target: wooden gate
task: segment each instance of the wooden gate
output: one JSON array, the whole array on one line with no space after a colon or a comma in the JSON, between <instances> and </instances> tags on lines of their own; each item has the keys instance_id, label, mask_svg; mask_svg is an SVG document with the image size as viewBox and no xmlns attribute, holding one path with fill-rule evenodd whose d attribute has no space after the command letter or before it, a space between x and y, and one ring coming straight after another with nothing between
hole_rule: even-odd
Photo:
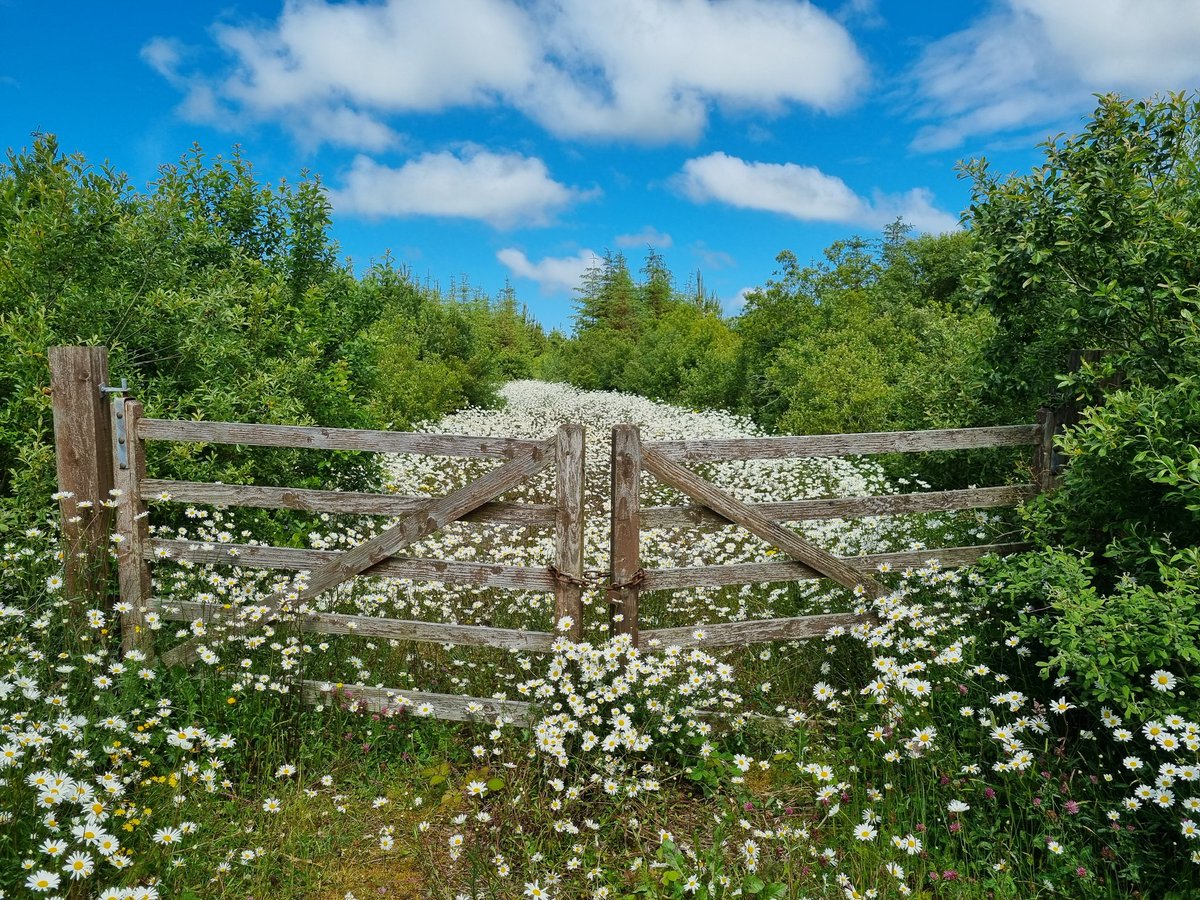
<instances>
[{"instance_id":1,"label":"wooden gate","mask_svg":"<svg viewBox=\"0 0 1200 900\"><path fill-rule=\"evenodd\" d=\"M302 608L307 602L361 574L555 593L554 622L569 616L574 623L562 632L578 640L582 626L584 432L581 425L562 425L554 438L545 441L311 427L167 420L144 417L139 401L119 396L111 401L115 484L128 501L118 504L118 572L122 599L131 607L122 616L123 643L153 652L145 615L152 611L167 619L208 622L222 614L220 605L185 601L164 607L151 596L149 562L162 556L202 563L312 572L303 591L288 600L279 592L256 605L255 625L285 614L303 632L530 650L550 650L556 633L309 611ZM447 495L433 498L160 480L145 477L144 445L148 440L504 459L504 463ZM147 501L158 498L176 502L358 514L395 515L399 519L383 532L348 551L324 551L232 543L208 544L175 540L150 540L146 525ZM459 519L485 523L554 526L556 535L555 565L546 568L393 556L399 551ZM524 718L528 703L350 685L342 689L370 708L428 706L433 716L456 719L502 714ZM557 469L554 505L499 502L495 499L552 465ZM204 637L191 637L160 656L165 665L191 665L201 654ZM307 700L320 702L326 685L305 680L303 690ZM237 630L249 625L233 620L226 626Z\"/></svg>"},{"instance_id":2,"label":"wooden gate","mask_svg":"<svg viewBox=\"0 0 1200 900\"><path fill-rule=\"evenodd\" d=\"M1037 424L904 432L643 442L635 425L617 425L613 430L610 612L615 632L630 634L637 645L724 646L824 636L831 627L860 624L866 616L851 612L678 627L639 631L638 606L640 592L829 578L868 600L886 592L872 574L883 562L899 567L924 565L935 559L948 568L971 564L987 554L1008 554L1027 549L1025 544L1007 543L888 553L842 559L820 549L781 523L791 521L1015 506L1048 484L1048 448L1055 423L1053 417L1043 415ZM681 462L838 456L1027 446L1035 447L1034 468L1036 483L935 492L745 504L692 471ZM643 569L640 564L640 531L647 528L708 523L738 525L787 554L789 561ZM640 509L641 475L644 471L693 500L694 504Z\"/></svg>"},{"instance_id":3,"label":"wooden gate","mask_svg":"<svg viewBox=\"0 0 1200 900\"><path fill-rule=\"evenodd\" d=\"M149 563L163 555L199 563L310 572L308 583L296 597L274 594L257 607L257 622L284 615L304 632L537 651L552 649L555 633L341 614L303 608L308 601L362 574L555 593L554 622L570 617L569 638L582 636L584 587L606 587L614 632L631 635L637 645L723 646L820 637L835 625L854 626L865 616L852 612L653 629L639 633L638 606L640 592L829 578L869 601L886 591L872 574L882 562L898 567L923 565L934 559L948 567L971 564L986 554L1020 552L1025 544L989 544L839 558L814 545L783 524L795 521L1014 506L1053 483L1053 437L1059 418L1043 409L1036 424L888 433L645 442L633 425L617 425L612 434L610 569L584 574L584 431L580 425L565 425L549 440L158 419L145 417L140 403L107 384L107 352L102 348L51 348L52 383L59 480L62 490L100 501L110 488L122 493L115 524L123 648L154 652L147 616L205 624L223 615L214 603L176 602L165 608L152 595ZM147 479L144 450L148 440L497 459L505 462L442 498ZM757 503L741 502L684 465L736 459L776 459L1033 446L1033 483L937 492ZM150 539L146 501L164 498L173 502L398 517L394 525L348 551L311 550L261 545ZM542 526L555 528L555 563L548 568L395 556L398 552L455 521ZM710 523L738 525L787 554L789 561L642 569L639 546L642 529ZM454 719L504 714L522 720L530 713L528 703L349 685L348 689L369 708L426 704L434 716ZM78 524L63 507L68 537L89 552L66 555L68 593L102 593L92 563L106 561L103 517ZM551 466L557 470L554 504L501 502L496 498ZM692 504L640 508L642 471L691 498ZM195 635L161 655L166 664L190 664L202 654L203 638ZM309 701L328 700L325 685L305 680L302 691Z\"/></svg>"}]
</instances>

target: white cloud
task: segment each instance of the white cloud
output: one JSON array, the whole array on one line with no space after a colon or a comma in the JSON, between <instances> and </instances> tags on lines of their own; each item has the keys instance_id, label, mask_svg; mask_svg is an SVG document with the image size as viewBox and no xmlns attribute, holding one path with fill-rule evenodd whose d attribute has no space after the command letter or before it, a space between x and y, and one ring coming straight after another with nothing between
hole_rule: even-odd
<instances>
[{"instance_id":1,"label":"white cloud","mask_svg":"<svg viewBox=\"0 0 1200 900\"><path fill-rule=\"evenodd\" d=\"M392 0L380 4L290 0L277 19L264 25L223 24L213 31L230 64L223 72L209 76L180 73L181 53L164 38L153 38L142 51L145 60L184 92L207 92L231 110L253 120L278 121L308 143L350 143L361 134L366 148L379 144L383 120L395 114L503 104L519 110L554 134L573 137L624 138L652 142L695 139L704 131L712 106L778 112L795 103L827 111L847 104L866 81L866 64L844 26L805 0L546 0L456 0L450 3ZM343 110L357 117L343 134L323 110ZM210 109L211 100L190 107Z\"/></svg>"},{"instance_id":2,"label":"white cloud","mask_svg":"<svg viewBox=\"0 0 1200 900\"><path fill-rule=\"evenodd\" d=\"M811 166L746 161L717 151L706 156L687 160L674 181L678 189L695 202L718 202L735 207L773 212L806 221L823 221L880 227L900 216L920 231L939 232L958 228L957 218L934 207L932 194L924 189L915 189L899 196L877 193L870 201L860 196L840 179Z\"/></svg>"},{"instance_id":3,"label":"white cloud","mask_svg":"<svg viewBox=\"0 0 1200 900\"><path fill-rule=\"evenodd\" d=\"M957 147L968 138L1051 124L1091 110L1093 94L1117 91L1136 96L1189 88L1200 78L1200 3L1189 0L1006 0L1000 9L928 47L912 73L919 98L919 115L929 121L913 142L914 149L935 151Z\"/></svg>"},{"instance_id":4,"label":"white cloud","mask_svg":"<svg viewBox=\"0 0 1200 900\"><path fill-rule=\"evenodd\" d=\"M703 266L710 270L717 270L736 266L736 261L732 255L724 251L711 249L702 241L696 241L691 248L692 252L700 261Z\"/></svg>"},{"instance_id":5,"label":"white cloud","mask_svg":"<svg viewBox=\"0 0 1200 900\"><path fill-rule=\"evenodd\" d=\"M292 126L303 143L312 144L314 135L322 135L326 143L374 151L393 149L402 143L401 135L371 115L345 107L318 107L305 116L300 127Z\"/></svg>"},{"instance_id":6,"label":"white cloud","mask_svg":"<svg viewBox=\"0 0 1200 900\"><path fill-rule=\"evenodd\" d=\"M174 39L159 37L154 37L141 48L140 55L142 60L152 67L155 71L173 85L178 85L178 69L182 61L183 52L180 43Z\"/></svg>"},{"instance_id":7,"label":"white cloud","mask_svg":"<svg viewBox=\"0 0 1200 900\"><path fill-rule=\"evenodd\" d=\"M359 104L379 110L436 110L451 105L483 103L500 91L515 89L527 82L536 56L525 13L509 0L454 0L453 4L395 0L385 4L329 3L318 0L295 0L286 3L278 21L266 27L224 25L216 31L219 43L237 64L223 86L228 96L265 113L304 104L331 102Z\"/></svg>"},{"instance_id":8,"label":"white cloud","mask_svg":"<svg viewBox=\"0 0 1200 900\"><path fill-rule=\"evenodd\" d=\"M496 254L498 260L516 277L531 280L537 283L542 294L572 293L580 286L582 277L587 270L599 264L600 260L597 254L589 249L582 250L574 257L546 257L534 263L521 250L514 248L504 248Z\"/></svg>"},{"instance_id":9,"label":"white cloud","mask_svg":"<svg viewBox=\"0 0 1200 900\"><path fill-rule=\"evenodd\" d=\"M740 288L733 297L722 301L722 306L725 314L731 316L738 315L744 310L747 300L747 295L758 289L750 286Z\"/></svg>"},{"instance_id":10,"label":"white cloud","mask_svg":"<svg viewBox=\"0 0 1200 900\"><path fill-rule=\"evenodd\" d=\"M862 221L879 229L900 217L917 231L936 234L957 231L960 227L959 217L936 207L933 192L926 188L914 188L902 194L892 196L876 191Z\"/></svg>"},{"instance_id":11,"label":"white cloud","mask_svg":"<svg viewBox=\"0 0 1200 900\"><path fill-rule=\"evenodd\" d=\"M670 248L673 242L670 234L664 233L651 226L646 225L639 232L619 235L615 239L615 244L622 248L639 248L652 247L658 250L664 250Z\"/></svg>"},{"instance_id":12,"label":"white cloud","mask_svg":"<svg viewBox=\"0 0 1200 900\"><path fill-rule=\"evenodd\" d=\"M626 136L648 141L691 140L703 133L711 104L776 112L795 102L820 109L834 109L848 103L866 80L866 66L847 30L827 14L806 2L785 3L774 0L613 0L564 0L539 7L547 58L518 104L550 131L565 136L602 137Z\"/></svg>"},{"instance_id":13,"label":"white cloud","mask_svg":"<svg viewBox=\"0 0 1200 900\"><path fill-rule=\"evenodd\" d=\"M502 154L470 148L459 155L449 152L423 154L397 168L382 165L363 155L356 158L340 189L331 191L331 202L339 209L371 217L427 215L476 219L497 227L546 224L558 210L593 194L571 188L551 178L543 160L514 153Z\"/></svg>"}]
</instances>

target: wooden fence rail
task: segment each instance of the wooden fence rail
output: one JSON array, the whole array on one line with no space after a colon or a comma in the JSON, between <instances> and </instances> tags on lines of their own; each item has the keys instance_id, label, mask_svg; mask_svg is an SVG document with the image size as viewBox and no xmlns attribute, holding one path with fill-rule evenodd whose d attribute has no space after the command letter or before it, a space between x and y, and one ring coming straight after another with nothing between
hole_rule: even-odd
<instances>
[{"instance_id":1,"label":"wooden fence rail","mask_svg":"<svg viewBox=\"0 0 1200 900\"><path fill-rule=\"evenodd\" d=\"M428 501L428 497L232 484L190 482L158 479L145 479L140 482L140 500L156 500L168 495L173 501L232 507L246 507L266 509L286 509L318 513L399 516L415 512ZM557 523L556 506L548 504L514 503L492 501L463 516L461 521L522 526L548 526Z\"/></svg>"},{"instance_id":2,"label":"wooden fence rail","mask_svg":"<svg viewBox=\"0 0 1200 900\"><path fill-rule=\"evenodd\" d=\"M297 426L197 421L183 421L146 418L139 422L136 435L142 440L148 440L303 449L346 450L380 453L508 459L529 453L541 445L540 441L488 437Z\"/></svg>"}]
</instances>

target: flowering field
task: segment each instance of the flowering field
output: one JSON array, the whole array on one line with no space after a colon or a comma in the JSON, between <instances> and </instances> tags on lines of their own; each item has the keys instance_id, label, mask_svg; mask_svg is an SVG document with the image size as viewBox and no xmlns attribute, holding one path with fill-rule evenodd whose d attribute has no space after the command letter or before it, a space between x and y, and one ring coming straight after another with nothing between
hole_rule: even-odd
<instances>
[{"instance_id":1,"label":"flowering field","mask_svg":"<svg viewBox=\"0 0 1200 900\"><path fill-rule=\"evenodd\" d=\"M98 897L736 897L1190 897L1200 890L1200 761L1196 703L1172 666L1128 673L1142 687L1123 709L1085 709L1081 682L1040 678L1041 647L1028 646L1006 622L1037 612L1003 609L1003 589L983 572L924 569L879 573L892 592L872 604L881 624L836 630L824 639L717 651L631 646L610 636L602 594L586 593L583 643L562 639L546 654L303 634L292 617L262 622L259 604L272 592L297 586L278 573L159 560L153 588L165 611L150 620L162 650L179 630L206 640L193 671L166 670L137 653L121 654L112 610L99 603L73 611L63 596L61 548L50 523L7 542L0 557L0 896ZM722 413L690 411L623 394L591 393L536 382L513 382L500 411L469 410L429 426L431 431L546 438L565 420L588 426L587 568L607 564L607 434L612 423L635 422L647 440L753 435L753 427ZM554 631L550 595L365 577L318 600L319 610ZM848 592L815 582L643 594L641 626L666 627L867 608ZM702 474L744 500L760 501L919 490L864 459L713 463ZM1006 525L975 513L806 523L802 533L839 555L980 542ZM553 534L527 527L456 524L411 548L412 555L545 566L552 560ZM641 548L646 565L671 566L766 560L775 551L733 526L647 531ZM212 544L256 542L236 513L162 503L151 514L157 536ZM406 689L532 701L534 721L436 722ZM389 461L389 488L403 494L442 494L481 472L487 463L402 456ZM326 549L353 546L388 523L321 516L293 535L294 544ZM172 622L172 603L201 601L226 607L226 623ZM395 689L384 712L370 712L349 684ZM505 498L547 500L554 476L548 473ZM643 503L661 504L681 499L646 480ZM70 498L85 515L123 500L118 498ZM325 686L317 706L300 703L300 679Z\"/></svg>"}]
</instances>

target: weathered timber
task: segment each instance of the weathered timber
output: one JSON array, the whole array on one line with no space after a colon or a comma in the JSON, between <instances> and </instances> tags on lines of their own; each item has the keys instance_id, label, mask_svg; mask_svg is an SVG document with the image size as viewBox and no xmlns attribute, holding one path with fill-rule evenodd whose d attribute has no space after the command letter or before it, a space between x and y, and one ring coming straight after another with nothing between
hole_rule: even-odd
<instances>
[{"instance_id":1,"label":"weathered timber","mask_svg":"<svg viewBox=\"0 0 1200 900\"><path fill-rule=\"evenodd\" d=\"M389 557L362 571L359 575L460 584L472 584L503 589L548 592L555 590L556 580L546 568L407 557ZM162 552L173 558L202 563L237 566L246 568L300 571L315 571L344 555L345 551L313 550L256 545L230 544L172 540L153 540L146 549L147 559L157 559Z\"/></svg>"},{"instance_id":2,"label":"weathered timber","mask_svg":"<svg viewBox=\"0 0 1200 900\"><path fill-rule=\"evenodd\" d=\"M441 498L434 499L420 509L369 540L327 562L312 572L307 586L297 599L296 604L301 604L370 568L405 546L418 541L545 469L553 460L553 440L539 443L526 454L490 471L463 487ZM196 659L202 640L192 637L162 656L165 665L188 664ZM267 607L278 609L284 598L277 595L267 601Z\"/></svg>"},{"instance_id":3,"label":"weathered timber","mask_svg":"<svg viewBox=\"0 0 1200 900\"><path fill-rule=\"evenodd\" d=\"M559 575L555 590L555 629L564 617L570 617L572 624L566 633L576 642L582 638L583 619L582 588L579 582L583 575L584 553L584 499L585 463L584 428L577 424L561 425L556 437L555 450L556 480L555 567Z\"/></svg>"},{"instance_id":4,"label":"weathered timber","mask_svg":"<svg viewBox=\"0 0 1200 900\"><path fill-rule=\"evenodd\" d=\"M357 636L361 637L471 646L483 646L526 651L549 651L557 636L551 633L470 625L439 623L378 617L319 612L304 612L297 615L290 625L305 633ZM163 605L161 610L162 618L175 621L202 621L206 623L229 620L237 611L222 604L187 601Z\"/></svg>"},{"instance_id":5,"label":"weathered timber","mask_svg":"<svg viewBox=\"0 0 1200 900\"><path fill-rule=\"evenodd\" d=\"M912 493L859 497L848 497L765 503L746 503L749 507L776 521L795 521L887 515L1015 506L1038 493L1038 486L1031 484L920 493ZM641 524L644 529L728 522L724 517L700 505L690 504L679 506L650 507L641 512Z\"/></svg>"},{"instance_id":6,"label":"weathered timber","mask_svg":"<svg viewBox=\"0 0 1200 900\"><path fill-rule=\"evenodd\" d=\"M640 475L642 467L642 455L639 431L635 425L621 424L612 429L611 486L610 575L612 585L608 592L610 619L613 635L629 634L636 646L638 639L638 613L640 569Z\"/></svg>"},{"instance_id":7,"label":"weathered timber","mask_svg":"<svg viewBox=\"0 0 1200 900\"><path fill-rule=\"evenodd\" d=\"M65 591L75 612L84 604L107 605L105 586L107 582L110 511L100 503L109 500L114 483L112 443L113 439L108 404L100 389L108 381L108 355L106 347L49 347L50 385L58 490L72 495L59 500L64 542ZM77 507L81 501L91 502L91 507Z\"/></svg>"},{"instance_id":8,"label":"weathered timber","mask_svg":"<svg viewBox=\"0 0 1200 900\"><path fill-rule=\"evenodd\" d=\"M147 506L140 498L139 485L145 474L144 443L136 438L136 426L142 415L142 404L138 401L117 396L112 399L111 410L113 432L122 436L125 442L123 450L114 442L111 452L116 486L120 492L116 510L116 532L121 539L116 548L118 578L120 598L131 607L120 618L122 651L139 650L149 655L153 653L153 632L146 626L146 616L151 603L151 578L146 558L149 553Z\"/></svg>"},{"instance_id":9,"label":"weathered timber","mask_svg":"<svg viewBox=\"0 0 1200 900\"><path fill-rule=\"evenodd\" d=\"M1040 440L1041 428L1036 424L899 432L789 436L719 439L698 439L647 443L646 448L667 459L690 462L750 459L777 459L797 457L826 457L1003 447L1032 446Z\"/></svg>"},{"instance_id":10,"label":"weathered timber","mask_svg":"<svg viewBox=\"0 0 1200 900\"><path fill-rule=\"evenodd\" d=\"M662 482L683 492L695 500L785 552L794 559L849 588L860 588L870 597L879 597L886 591L871 575L823 550L744 503L717 488L686 468L648 448L643 448L642 460L644 467Z\"/></svg>"},{"instance_id":11,"label":"weathered timber","mask_svg":"<svg viewBox=\"0 0 1200 900\"><path fill-rule=\"evenodd\" d=\"M141 494L143 499L154 500L165 492L170 495L171 501L223 506L297 510L315 512L399 516L414 512L430 501L428 497L261 486L148 479L142 482ZM462 517L461 521L480 523L528 526L547 526L556 523L555 507L548 504L491 502Z\"/></svg>"},{"instance_id":12,"label":"weathered timber","mask_svg":"<svg viewBox=\"0 0 1200 900\"><path fill-rule=\"evenodd\" d=\"M794 561L768 562L648 569L642 586L644 590L669 590L802 580L824 577L802 562ZM863 569L875 569L884 562L896 569L924 566L935 559L942 568L955 568L973 564L986 555L993 554L1004 556L1029 550L1030 545L1023 543L996 544L875 554L842 559L847 563Z\"/></svg>"},{"instance_id":13,"label":"weathered timber","mask_svg":"<svg viewBox=\"0 0 1200 900\"><path fill-rule=\"evenodd\" d=\"M378 688L357 684L334 684L306 679L302 683L302 700L311 705L333 705L347 707L356 699L367 712L396 711L402 704L408 715L419 715L417 710L424 705L428 705L430 718L457 721L493 721L501 715L519 725L531 724L533 707L524 701L501 700L386 688ZM478 705L478 711L472 711L472 707Z\"/></svg>"},{"instance_id":14,"label":"weathered timber","mask_svg":"<svg viewBox=\"0 0 1200 900\"><path fill-rule=\"evenodd\" d=\"M347 450L420 455L511 459L531 452L542 444L538 441L484 436L473 436L301 426L271 425L144 418L138 436L150 440L312 449Z\"/></svg>"},{"instance_id":15,"label":"weathered timber","mask_svg":"<svg viewBox=\"0 0 1200 900\"><path fill-rule=\"evenodd\" d=\"M642 632L640 646L648 646L656 640L662 646L699 647L718 647L778 640L801 640L824 636L830 628L840 625L849 628L862 623L862 619L852 613L831 614L687 626L683 627L655 629Z\"/></svg>"},{"instance_id":16,"label":"weathered timber","mask_svg":"<svg viewBox=\"0 0 1200 900\"><path fill-rule=\"evenodd\" d=\"M1043 406L1037 413L1039 432L1039 440L1034 447L1031 467L1033 480L1041 491L1049 491L1054 488L1057 478L1054 443L1056 434L1059 430L1061 417L1059 411Z\"/></svg>"}]
</instances>

